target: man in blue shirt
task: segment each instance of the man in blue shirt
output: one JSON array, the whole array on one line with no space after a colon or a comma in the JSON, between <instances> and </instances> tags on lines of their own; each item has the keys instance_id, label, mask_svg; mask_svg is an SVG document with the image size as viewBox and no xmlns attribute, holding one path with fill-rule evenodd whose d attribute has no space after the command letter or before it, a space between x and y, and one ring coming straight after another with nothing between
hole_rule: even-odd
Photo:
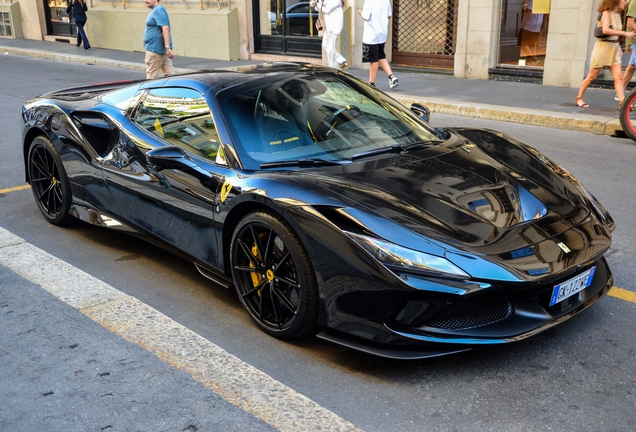
<instances>
[{"instance_id":1,"label":"man in blue shirt","mask_svg":"<svg viewBox=\"0 0 636 432\"><path fill-rule=\"evenodd\" d=\"M164 6L160 4L160 0L145 0L146 6L151 9L146 21L146 25L144 37L144 47L146 51L145 59L147 79L153 79L157 77L159 70L165 75L175 74L175 70L172 63L174 56L171 50L172 46L169 17Z\"/></svg>"}]
</instances>

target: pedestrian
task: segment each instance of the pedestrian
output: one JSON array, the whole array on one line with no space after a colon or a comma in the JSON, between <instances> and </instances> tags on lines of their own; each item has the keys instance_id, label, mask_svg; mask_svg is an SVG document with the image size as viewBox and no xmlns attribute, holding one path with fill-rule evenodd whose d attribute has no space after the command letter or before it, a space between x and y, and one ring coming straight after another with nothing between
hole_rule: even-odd
<instances>
[{"instance_id":1,"label":"pedestrian","mask_svg":"<svg viewBox=\"0 0 636 432\"><path fill-rule=\"evenodd\" d=\"M170 24L168 14L164 6L160 4L160 0L145 0L146 6L151 9L146 21L146 25L144 39L146 74L146 79L152 79L156 78L160 70L165 75L170 75L176 73L172 63L174 56L172 52L172 43L170 29Z\"/></svg>"},{"instance_id":2,"label":"pedestrian","mask_svg":"<svg viewBox=\"0 0 636 432\"><path fill-rule=\"evenodd\" d=\"M365 0L363 7L357 11L364 21L363 40L363 62L370 62L369 83L375 86L378 69L379 64L388 76L390 88L392 89L398 86L398 78L394 76L386 57L384 49L388 34L388 22L392 15L392 9L389 0Z\"/></svg>"},{"instance_id":3,"label":"pedestrian","mask_svg":"<svg viewBox=\"0 0 636 432\"><path fill-rule=\"evenodd\" d=\"M631 53L629 63L624 72L622 78L624 91L626 91L636 69L636 38L626 38L626 45L630 47ZM627 14L627 30L634 32L636 31L636 23L634 19L636 18L636 0L632 0L629 4Z\"/></svg>"},{"instance_id":4,"label":"pedestrian","mask_svg":"<svg viewBox=\"0 0 636 432\"><path fill-rule=\"evenodd\" d=\"M322 47L326 53L329 67L344 69L347 67L346 58L338 52L336 46L337 40L343 28L343 0L311 0L310 5L323 13L325 30L323 36Z\"/></svg>"},{"instance_id":5,"label":"pedestrian","mask_svg":"<svg viewBox=\"0 0 636 432\"><path fill-rule=\"evenodd\" d=\"M91 47L85 32L84 27L87 20L87 15L86 13L88 9L85 0L69 0L67 11L69 15L72 13L73 19L76 24L78 30L76 47L78 47L83 43L84 49L89 49Z\"/></svg>"},{"instance_id":6,"label":"pedestrian","mask_svg":"<svg viewBox=\"0 0 636 432\"><path fill-rule=\"evenodd\" d=\"M630 38L636 37L636 33L632 31L627 32L622 30L622 21L620 13L626 6L628 0L602 0L598 8L600 19L596 26L602 27L603 33L611 37L604 39L597 38L590 59L590 70L586 78L582 83L575 102L578 107L585 108L590 108L583 98L584 94L589 85L594 81L605 66L609 66L614 80L614 85L619 102L619 108L622 103L624 98L624 88L622 80L622 65L621 61L622 53L619 42L619 37L624 36Z\"/></svg>"}]
</instances>

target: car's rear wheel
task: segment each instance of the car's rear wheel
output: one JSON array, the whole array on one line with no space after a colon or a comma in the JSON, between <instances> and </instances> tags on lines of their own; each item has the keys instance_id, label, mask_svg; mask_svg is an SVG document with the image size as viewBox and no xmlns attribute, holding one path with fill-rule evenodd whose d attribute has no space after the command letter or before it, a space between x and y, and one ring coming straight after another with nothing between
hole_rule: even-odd
<instances>
[{"instance_id":1,"label":"car's rear wheel","mask_svg":"<svg viewBox=\"0 0 636 432\"><path fill-rule=\"evenodd\" d=\"M620 108L620 112L619 117L621 126L623 130L632 140L636 141L636 89L632 89L628 94L626 94L623 102Z\"/></svg>"},{"instance_id":2,"label":"car's rear wheel","mask_svg":"<svg viewBox=\"0 0 636 432\"><path fill-rule=\"evenodd\" d=\"M267 211L260 211L249 214L240 221L233 235L230 252L232 272L236 290L242 303L255 323L268 334L281 338L292 338L315 332L318 327L318 293L315 273L307 252L296 233L292 229L281 217Z\"/></svg>"},{"instance_id":3,"label":"car's rear wheel","mask_svg":"<svg viewBox=\"0 0 636 432\"><path fill-rule=\"evenodd\" d=\"M46 137L38 136L32 141L28 155L28 167L30 183L35 200L41 212L50 223L57 225L63 225L68 223L73 219L69 212L72 199L70 183L61 161L51 142Z\"/></svg>"}]
</instances>

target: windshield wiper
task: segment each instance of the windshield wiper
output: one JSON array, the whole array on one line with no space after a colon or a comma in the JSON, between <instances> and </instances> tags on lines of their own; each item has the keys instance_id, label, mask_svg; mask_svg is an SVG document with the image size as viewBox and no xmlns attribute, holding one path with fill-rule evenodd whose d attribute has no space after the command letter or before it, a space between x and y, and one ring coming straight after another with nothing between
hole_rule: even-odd
<instances>
[{"instance_id":1,"label":"windshield wiper","mask_svg":"<svg viewBox=\"0 0 636 432\"><path fill-rule=\"evenodd\" d=\"M405 152L419 148L431 146L443 142L439 140L431 140L429 141L423 141L410 144L407 145L403 144L395 144L391 146L374 149L359 153L351 156L351 160L355 160L360 158L372 156L387 153L398 152Z\"/></svg>"},{"instance_id":2,"label":"windshield wiper","mask_svg":"<svg viewBox=\"0 0 636 432\"><path fill-rule=\"evenodd\" d=\"M264 163L260 165L260 169L267 168L281 167L294 166L298 166L302 167L309 166L319 166L340 165L344 163L348 163L348 161L344 161L328 160L317 158L301 158L303 159L292 160L288 160L269 162Z\"/></svg>"},{"instance_id":3,"label":"windshield wiper","mask_svg":"<svg viewBox=\"0 0 636 432\"><path fill-rule=\"evenodd\" d=\"M429 147L439 144L444 142L444 140L439 139L441 140L432 140L416 142L411 144L405 145L402 146L405 151L415 150L420 148Z\"/></svg>"}]
</instances>

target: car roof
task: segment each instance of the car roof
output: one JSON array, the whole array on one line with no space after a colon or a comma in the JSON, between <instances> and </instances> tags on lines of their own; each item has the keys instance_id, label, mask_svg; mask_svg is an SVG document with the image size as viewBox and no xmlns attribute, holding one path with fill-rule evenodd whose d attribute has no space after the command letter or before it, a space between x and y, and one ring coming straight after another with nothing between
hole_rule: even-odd
<instances>
[{"instance_id":1,"label":"car roof","mask_svg":"<svg viewBox=\"0 0 636 432\"><path fill-rule=\"evenodd\" d=\"M209 89L216 93L227 88L275 75L292 73L311 74L320 72L327 73L333 72L333 70L322 66L305 63L276 62L257 65L243 66L231 69L202 70L188 73L164 77L162 86L182 86L193 87L193 81L201 83L200 90ZM147 83L152 87L152 82ZM195 84L194 87L200 87Z\"/></svg>"}]
</instances>

